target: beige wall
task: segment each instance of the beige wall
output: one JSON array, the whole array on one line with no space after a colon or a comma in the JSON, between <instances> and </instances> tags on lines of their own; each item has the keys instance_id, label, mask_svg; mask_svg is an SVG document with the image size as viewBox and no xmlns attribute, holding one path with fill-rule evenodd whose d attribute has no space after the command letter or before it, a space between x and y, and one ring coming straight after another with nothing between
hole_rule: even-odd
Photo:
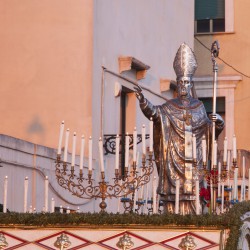
<instances>
[{"instance_id":1,"label":"beige wall","mask_svg":"<svg viewBox=\"0 0 250 250\"><path fill-rule=\"evenodd\" d=\"M249 32L250 18L249 12L250 6L250 2L246 0L240 1L234 0L234 32L214 35L200 35L196 37L210 48L213 41L218 40L221 48L219 56L226 62L250 77L250 36ZM250 114L249 110L250 106L250 79L243 76L242 81L238 82L235 90L234 101L234 128L237 139L237 148L242 149L250 150L250 135L249 131L250 125ZM195 52L197 56L199 67L197 73L198 76L207 75L212 75L212 65L209 52L196 41L195 42ZM242 75L231 68L221 61L217 59L219 67L218 77L219 76L231 75L238 76Z\"/></svg>"},{"instance_id":2,"label":"beige wall","mask_svg":"<svg viewBox=\"0 0 250 250\"><path fill-rule=\"evenodd\" d=\"M91 133L91 118L92 114L91 107L92 81L93 11L93 5L92 0L42 0L1 0L0 5L0 113L1 118L0 133L8 135L51 147L57 147L60 121L65 120L66 127L76 131L79 135L83 132L87 135Z\"/></svg>"}]
</instances>

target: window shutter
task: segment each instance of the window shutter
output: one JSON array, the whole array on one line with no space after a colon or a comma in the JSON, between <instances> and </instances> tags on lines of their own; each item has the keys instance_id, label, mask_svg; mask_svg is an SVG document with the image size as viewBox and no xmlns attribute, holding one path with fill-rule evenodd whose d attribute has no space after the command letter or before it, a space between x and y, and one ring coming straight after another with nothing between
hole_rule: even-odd
<instances>
[{"instance_id":1,"label":"window shutter","mask_svg":"<svg viewBox=\"0 0 250 250\"><path fill-rule=\"evenodd\" d=\"M216 100L216 112L219 113L225 113L225 97L217 97ZM200 101L202 101L205 107L207 113L212 113L213 109L213 98L199 98Z\"/></svg>"},{"instance_id":2,"label":"window shutter","mask_svg":"<svg viewBox=\"0 0 250 250\"><path fill-rule=\"evenodd\" d=\"M212 19L225 18L225 0L195 0L195 20Z\"/></svg>"}]
</instances>

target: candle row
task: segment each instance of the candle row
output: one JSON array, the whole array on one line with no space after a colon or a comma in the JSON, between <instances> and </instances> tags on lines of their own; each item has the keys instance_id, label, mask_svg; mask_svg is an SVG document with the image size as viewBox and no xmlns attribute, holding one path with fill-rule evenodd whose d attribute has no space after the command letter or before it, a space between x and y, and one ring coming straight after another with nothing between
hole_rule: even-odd
<instances>
[{"instance_id":1,"label":"candle row","mask_svg":"<svg viewBox=\"0 0 250 250\"><path fill-rule=\"evenodd\" d=\"M180 180L178 177L175 182L176 187L175 190L175 214L179 214L180 206ZM199 191L200 193L199 184L199 180L198 177L195 181L195 199L196 213L197 215L200 214L201 211L199 210L201 209L200 204L200 198Z\"/></svg>"},{"instance_id":2,"label":"candle row","mask_svg":"<svg viewBox=\"0 0 250 250\"><path fill-rule=\"evenodd\" d=\"M85 138L83 134L81 137L80 160L80 164L79 167L81 171L83 169L84 159L85 142ZM69 128L68 128L65 133L65 142L64 151L63 162L67 163L68 150L69 138L70 132ZM76 132L73 133L72 153L71 166L73 167L75 166L76 146L76 141L77 139ZM64 130L64 122L63 120L60 126L59 141L57 153L59 155L61 155L61 151L63 138ZM92 159L92 139L90 135L88 143L89 149L89 159L91 159ZM92 170L92 161L90 160L89 161L88 169L91 170Z\"/></svg>"},{"instance_id":3,"label":"candle row","mask_svg":"<svg viewBox=\"0 0 250 250\"><path fill-rule=\"evenodd\" d=\"M238 168L235 168L234 170L232 183L229 176L228 178L227 189L229 192L229 199L230 203L232 201L236 202L239 200L238 197ZM240 192L240 201L245 201L246 199L246 180L245 175L246 175L245 171L246 171L245 161L245 157L243 155L242 162L242 178ZM221 199L221 210L222 214L224 211L224 207L223 209L224 203L224 197L225 199L224 189L225 185L224 182L220 183L219 181L218 184L218 197L220 201ZM248 170L248 200L250 200L250 167ZM219 162L218 167L218 173L222 172L221 171L221 165ZM235 157L236 155L232 156Z\"/></svg>"},{"instance_id":4,"label":"candle row","mask_svg":"<svg viewBox=\"0 0 250 250\"><path fill-rule=\"evenodd\" d=\"M48 176L45 177L44 188L44 206L43 210L44 212L48 212L48 197L49 185ZM23 205L24 205L23 209L24 213L28 212L29 211L27 206L28 196L28 177L25 177L24 184L24 200ZM4 183L4 187L3 204L3 212L6 213L7 211L7 200L8 182L8 176L5 176ZM52 197L51 206L54 207L54 200Z\"/></svg>"},{"instance_id":5,"label":"candle row","mask_svg":"<svg viewBox=\"0 0 250 250\"><path fill-rule=\"evenodd\" d=\"M206 155L207 150L206 139L204 135L202 138L202 158L204 163L207 162L207 153ZM223 144L224 147L223 152L223 162L227 162L228 141L226 136ZM217 165L217 152L218 148L217 141L214 141L213 154L214 152L213 165ZM237 136L233 135L233 159L237 160L237 154L236 141L236 137ZM193 145L194 145L196 146L196 143L194 143L195 137L194 135L193 140ZM196 152L194 153L193 153L193 157L196 156ZM193 147L193 151L196 151L196 148Z\"/></svg>"},{"instance_id":6,"label":"candle row","mask_svg":"<svg viewBox=\"0 0 250 250\"><path fill-rule=\"evenodd\" d=\"M103 142L101 137L99 140L99 154L100 168L101 172L104 172L103 148ZM60 126L59 141L57 153L61 156L62 150L62 145L64 130L64 122L63 120ZM128 167L129 161L129 137L128 132L125 137L125 167ZM133 161L136 162L137 152L137 131L135 126L133 133ZM115 169L119 169L119 153L120 139L118 134L116 137L116 148L115 165ZM66 164L67 158L69 139L69 135L70 131L67 128L65 136L65 140L64 155L63 160ZM81 138L80 161L80 170L84 169L83 168L84 149L85 145L85 139L83 135ZM74 168L75 164L76 142L76 134L74 131L73 137L72 152L72 156L71 167ZM146 128L143 123L142 130L142 153L146 155ZM153 122L151 117L149 124L150 135L149 138L150 138L149 147L150 151L153 151ZM88 169L92 171L92 139L93 138L89 137L89 164Z\"/></svg>"},{"instance_id":7,"label":"candle row","mask_svg":"<svg viewBox=\"0 0 250 250\"><path fill-rule=\"evenodd\" d=\"M136 162L137 160L137 130L135 126L133 133L133 162ZM129 163L129 137L128 132L125 137L125 167L128 167ZM146 128L144 123L142 126L142 134L141 132L142 138L142 152L145 156L146 152ZM149 149L152 153L153 149L153 122L151 118L150 120L149 127L150 131L149 136ZM117 144L116 142L116 154L119 154L119 143ZM117 156L117 157L119 161L119 156ZM116 165L117 167L117 163L116 161ZM117 137L119 137L118 134Z\"/></svg>"},{"instance_id":8,"label":"candle row","mask_svg":"<svg viewBox=\"0 0 250 250\"><path fill-rule=\"evenodd\" d=\"M134 193L131 194L131 198L127 197L120 198L118 199L118 203L117 212L120 213L121 201L124 202L131 202L132 197L133 199L133 211L136 212L136 205L140 206L143 205L143 211L141 211L145 214L148 213L147 208L148 210L147 204L151 204L152 213L158 213L159 205L159 196L156 191L157 187L157 179L155 175L150 181L150 182L142 186L140 190L135 188ZM151 192L151 194L149 194L149 189ZM142 174L142 168L141 170L141 176Z\"/></svg>"}]
</instances>

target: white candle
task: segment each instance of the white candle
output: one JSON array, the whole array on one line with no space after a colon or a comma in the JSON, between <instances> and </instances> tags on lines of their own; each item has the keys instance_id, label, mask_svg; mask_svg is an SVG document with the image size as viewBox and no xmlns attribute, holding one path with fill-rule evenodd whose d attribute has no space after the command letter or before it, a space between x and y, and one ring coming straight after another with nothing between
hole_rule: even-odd
<instances>
[{"instance_id":1,"label":"white candle","mask_svg":"<svg viewBox=\"0 0 250 250\"><path fill-rule=\"evenodd\" d=\"M137 152L137 131L135 126L133 133L133 161L136 162Z\"/></svg>"},{"instance_id":2,"label":"white candle","mask_svg":"<svg viewBox=\"0 0 250 250\"><path fill-rule=\"evenodd\" d=\"M158 214L159 208L159 202L160 198L159 194L156 194L156 210Z\"/></svg>"},{"instance_id":3,"label":"white candle","mask_svg":"<svg viewBox=\"0 0 250 250\"><path fill-rule=\"evenodd\" d=\"M157 198L155 197L157 197L156 190L156 176L154 176L153 181L152 189L153 195L153 212L154 214L157 213L157 207L156 202Z\"/></svg>"},{"instance_id":4,"label":"white candle","mask_svg":"<svg viewBox=\"0 0 250 250\"><path fill-rule=\"evenodd\" d=\"M129 157L129 137L128 132L125 137L125 167L128 167Z\"/></svg>"},{"instance_id":5,"label":"white candle","mask_svg":"<svg viewBox=\"0 0 250 250\"><path fill-rule=\"evenodd\" d=\"M142 185L141 187L141 191L139 199L140 197L143 201L144 197L144 186L146 185ZM141 167L140 171L140 175L142 178L143 174L143 171ZM138 153L139 155L139 152Z\"/></svg>"},{"instance_id":6,"label":"white candle","mask_svg":"<svg viewBox=\"0 0 250 250\"><path fill-rule=\"evenodd\" d=\"M232 199L232 195L233 189L230 193L229 191L229 201L233 200ZM231 189L232 188L231 181L229 183L229 188Z\"/></svg>"},{"instance_id":7,"label":"white candle","mask_svg":"<svg viewBox=\"0 0 250 250\"><path fill-rule=\"evenodd\" d=\"M28 212L27 211L27 204L28 190L28 177L25 177L24 184L24 213Z\"/></svg>"},{"instance_id":8,"label":"white candle","mask_svg":"<svg viewBox=\"0 0 250 250\"><path fill-rule=\"evenodd\" d=\"M196 200L196 214L199 215L200 213L200 206L199 191L200 193L199 186L199 179L196 179L195 182L195 186Z\"/></svg>"},{"instance_id":9,"label":"white candle","mask_svg":"<svg viewBox=\"0 0 250 250\"><path fill-rule=\"evenodd\" d=\"M144 123L142 126L142 152L145 156L146 152L146 128Z\"/></svg>"},{"instance_id":10,"label":"white candle","mask_svg":"<svg viewBox=\"0 0 250 250\"><path fill-rule=\"evenodd\" d=\"M150 134L149 136L151 137L149 138L150 140L150 144L149 147L150 145L149 149L151 153L153 150L153 121L151 116L149 126Z\"/></svg>"},{"instance_id":11,"label":"white candle","mask_svg":"<svg viewBox=\"0 0 250 250\"><path fill-rule=\"evenodd\" d=\"M129 163L128 165L128 173L130 173L130 167L131 167Z\"/></svg>"},{"instance_id":12,"label":"white candle","mask_svg":"<svg viewBox=\"0 0 250 250\"><path fill-rule=\"evenodd\" d=\"M240 193L240 202L244 201L243 200L243 179L242 179Z\"/></svg>"},{"instance_id":13,"label":"white candle","mask_svg":"<svg viewBox=\"0 0 250 250\"><path fill-rule=\"evenodd\" d=\"M214 141L214 163L212 164L217 165L217 143L218 142Z\"/></svg>"},{"instance_id":14,"label":"white candle","mask_svg":"<svg viewBox=\"0 0 250 250\"><path fill-rule=\"evenodd\" d=\"M137 195L137 189L135 189L134 192L134 198L133 211L135 212L136 207Z\"/></svg>"},{"instance_id":15,"label":"white candle","mask_svg":"<svg viewBox=\"0 0 250 250\"><path fill-rule=\"evenodd\" d=\"M8 181L8 176L5 176L4 183L4 190L3 205L3 212L6 213L7 211L7 195Z\"/></svg>"},{"instance_id":16,"label":"white candle","mask_svg":"<svg viewBox=\"0 0 250 250\"><path fill-rule=\"evenodd\" d=\"M139 163L139 161L140 155L138 151L137 153L136 164L137 167Z\"/></svg>"},{"instance_id":17,"label":"white candle","mask_svg":"<svg viewBox=\"0 0 250 250\"><path fill-rule=\"evenodd\" d=\"M228 188L230 185L230 176L229 172L230 160L230 152L227 156L227 171L228 175L227 184Z\"/></svg>"},{"instance_id":18,"label":"white candle","mask_svg":"<svg viewBox=\"0 0 250 250\"><path fill-rule=\"evenodd\" d=\"M176 179L176 183L175 196L175 214L179 214L179 196L180 184L180 180L178 179Z\"/></svg>"},{"instance_id":19,"label":"white candle","mask_svg":"<svg viewBox=\"0 0 250 250\"><path fill-rule=\"evenodd\" d=\"M237 154L236 149L237 149L236 144L236 137L237 136L233 135L233 158L236 159L237 158Z\"/></svg>"},{"instance_id":20,"label":"white candle","mask_svg":"<svg viewBox=\"0 0 250 250\"><path fill-rule=\"evenodd\" d=\"M243 155L242 164L242 176L241 191L241 201L244 201L245 199L245 158Z\"/></svg>"},{"instance_id":21,"label":"white candle","mask_svg":"<svg viewBox=\"0 0 250 250\"><path fill-rule=\"evenodd\" d=\"M73 166L74 168L75 164L75 160L76 146L76 132L74 132L73 137L72 153L72 159L71 166Z\"/></svg>"},{"instance_id":22,"label":"white candle","mask_svg":"<svg viewBox=\"0 0 250 250\"><path fill-rule=\"evenodd\" d=\"M211 182L210 185L210 194L211 206L213 209L214 203L214 199L213 186L213 182Z\"/></svg>"},{"instance_id":23,"label":"white candle","mask_svg":"<svg viewBox=\"0 0 250 250\"><path fill-rule=\"evenodd\" d=\"M221 204L221 213L224 213L224 182L222 182L222 191Z\"/></svg>"},{"instance_id":24,"label":"white candle","mask_svg":"<svg viewBox=\"0 0 250 250\"><path fill-rule=\"evenodd\" d=\"M55 209L55 201L53 197L51 200L51 213L54 213Z\"/></svg>"},{"instance_id":25,"label":"white candle","mask_svg":"<svg viewBox=\"0 0 250 250\"><path fill-rule=\"evenodd\" d=\"M119 154L120 142L120 138L118 134L117 133L116 140L116 147L115 158L116 156L115 161L115 169L117 169L118 171L119 167Z\"/></svg>"},{"instance_id":26,"label":"white candle","mask_svg":"<svg viewBox=\"0 0 250 250\"><path fill-rule=\"evenodd\" d=\"M51 198L51 213L54 213L55 211L55 202L54 198Z\"/></svg>"},{"instance_id":27,"label":"white candle","mask_svg":"<svg viewBox=\"0 0 250 250\"><path fill-rule=\"evenodd\" d=\"M204 135L202 138L202 156L203 162L206 162L206 139Z\"/></svg>"},{"instance_id":28,"label":"white candle","mask_svg":"<svg viewBox=\"0 0 250 250\"><path fill-rule=\"evenodd\" d=\"M68 214L70 214L70 210L68 206L66 212Z\"/></svg>"},{"instance_id":29,"label":"white candle","mask_svg":"<svg viewBox=\"0 0 250 250\"><path fill-rule=\"evenodd\" d=\"M117 213L120 213L121 199L120 197L116 198L118 199L117 208ZM122 186L122 180L120 180L119 183L120 186Z\"/></svg>"},{"instance_id":30,"label":"white candle","mask_svg":"<svg viewBox=\"0 0 250 250\"><path fill-rule=\"evenodd\" d=\"M248 200L250 200L250 169L249 167L248 174Z\"/></svg>"},{"instance_id":31,"label":"white candle","mask_svg":"<svg viewBox=\"0 0 250 250\"><path fill-rule=\"evenodd\" d=\"M59 141L58 146L58 152L56 153L61 154L62 143L64 128L64 121L62 121L60 127Z\"/></svg>"},{"instance_id":32,"label":"white candle","mask_svg":"<svg viewBox=\"0 0 250 250\"><path fill-rule=\"evenodd\" d=\"M218 165L218 197L221 197L221 182L220 184L221 178L221 162L219 162Z\"/></svg>"},{"instance_id":33,"label":"white candle","mask_svg":"<svg viewBox=\"0 0 250 250\"><path fill-rule=\"evenodd\" d=\"M48 188L49 184L48 177L47 175L45 178L45 182L44 197L44 202L45 212L48 212Z\"/></svg>"},{"instance_id":34,"label":"white candle","mask_svg":"<svg viewBox=\"0 0 250 250\"><path fill-rule=\"evenodd\" d=\"M233 190L234 192L233 199L237 199L238 185L237 181L239 180L237 180L238 176L238 168L235 168L234 173L234 186Z\"/></svg>"},{"instance_id":35,"label":"white candle","mask_svg":"<svg viewBox=\"0 0 250 250\"><path fill-rule=\"evenodd\" d=\"M146 191L145 204L143 208L143 213L146 214L147 213L147 209L148 195L148 186L149 184L148 183L144 185L146 185Z\"/></svg>"},{"instance_id":36,"label":"white candle","mask_svg":"<svg viewBox=\"0 0 250 250\"><path fill-rule=\"evenodd\" d=\"M194 133L192 138L193 146L193 158L196 159L197 159L197 154L196 141L196 137Z\"/></svg>"},{"instance_id":37,"label":"white candle","mask_svg":"<svg viewBox=\"0 0 250 250\"><path fill-rule=\"evenodd\" d=\"M92 171L92 139L90 135L89 140L89 161L88 170L91 171Z\"/></svg>"},{"instance_id":38,"label":"white candle","mask_svg":"<svg viewBox=\"0 0 250 250\"><path fill-rule=\"evenodd\" d=\"M227 160L227 148L228 144L227 137L225 137L224 142L224 147L223 158L223 162L226 162Z\"/></svg>"},{"instance_id":39,"label":"white candle","mask_svg":"<svg viewBox=\"0 0 250 250\"><path fill-rule=\"evenodd\" d=\"M103 139L99 138L99 153L100 167L101 172L104 172L104 167L103 152L103 145L102 140Z\"/></svg>"},{"instance_id":40,"label":"white candle","mask_svg":"<svg viewBox=\"0 0 250 250\"><path fill-rule=\"evenodd\" d=\"M121 199L120 197L116 198L118 199L117 206L117 213L120 213L120 209Z\"/></svg>"},{"instance_id":41,"label":"white candle","mask_svg":"<svg viewBox=\"0 0 250 250\"><path fill-rule=\"evenodd\" d=\"M79 167L81 171L83 168L84 153L85 141L84 135L83 134L81 138L81 142L80 157L80 166Z\"/></svg>"},{"instance_id":42,"label":"white candle","mask_svg":"<svg viewBox=\"0 0 250 250\"><path fill-rule=\"evenodd\" d=\"M64 155L64 162L67 162L68 146L69 136L69 129L67 129L66 132L65 140Z\"/></svg>"}]
</instances>

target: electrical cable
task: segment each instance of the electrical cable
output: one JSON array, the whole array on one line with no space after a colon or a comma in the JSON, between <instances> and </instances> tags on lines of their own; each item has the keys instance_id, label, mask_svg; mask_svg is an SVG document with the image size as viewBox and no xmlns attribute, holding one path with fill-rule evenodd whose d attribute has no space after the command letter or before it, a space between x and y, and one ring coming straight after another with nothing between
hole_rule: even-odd
<instances>
[{"instance_id":1,"label":"electrical cable","mask_svg":"<svg viewBox=\"0 0 250 250\"><path fill-rule=\"evenodd\" d=\"M248 77L246 78L250 78L250 76L247 75L238 70L234 67L228 63L220 57L218 56L217 58L220 60L226 65L231 68L235 71L243 76ZM194 37L199 43L211 53L211 49L209 48L196 37Z\"/></svg>"}]
</instances>

